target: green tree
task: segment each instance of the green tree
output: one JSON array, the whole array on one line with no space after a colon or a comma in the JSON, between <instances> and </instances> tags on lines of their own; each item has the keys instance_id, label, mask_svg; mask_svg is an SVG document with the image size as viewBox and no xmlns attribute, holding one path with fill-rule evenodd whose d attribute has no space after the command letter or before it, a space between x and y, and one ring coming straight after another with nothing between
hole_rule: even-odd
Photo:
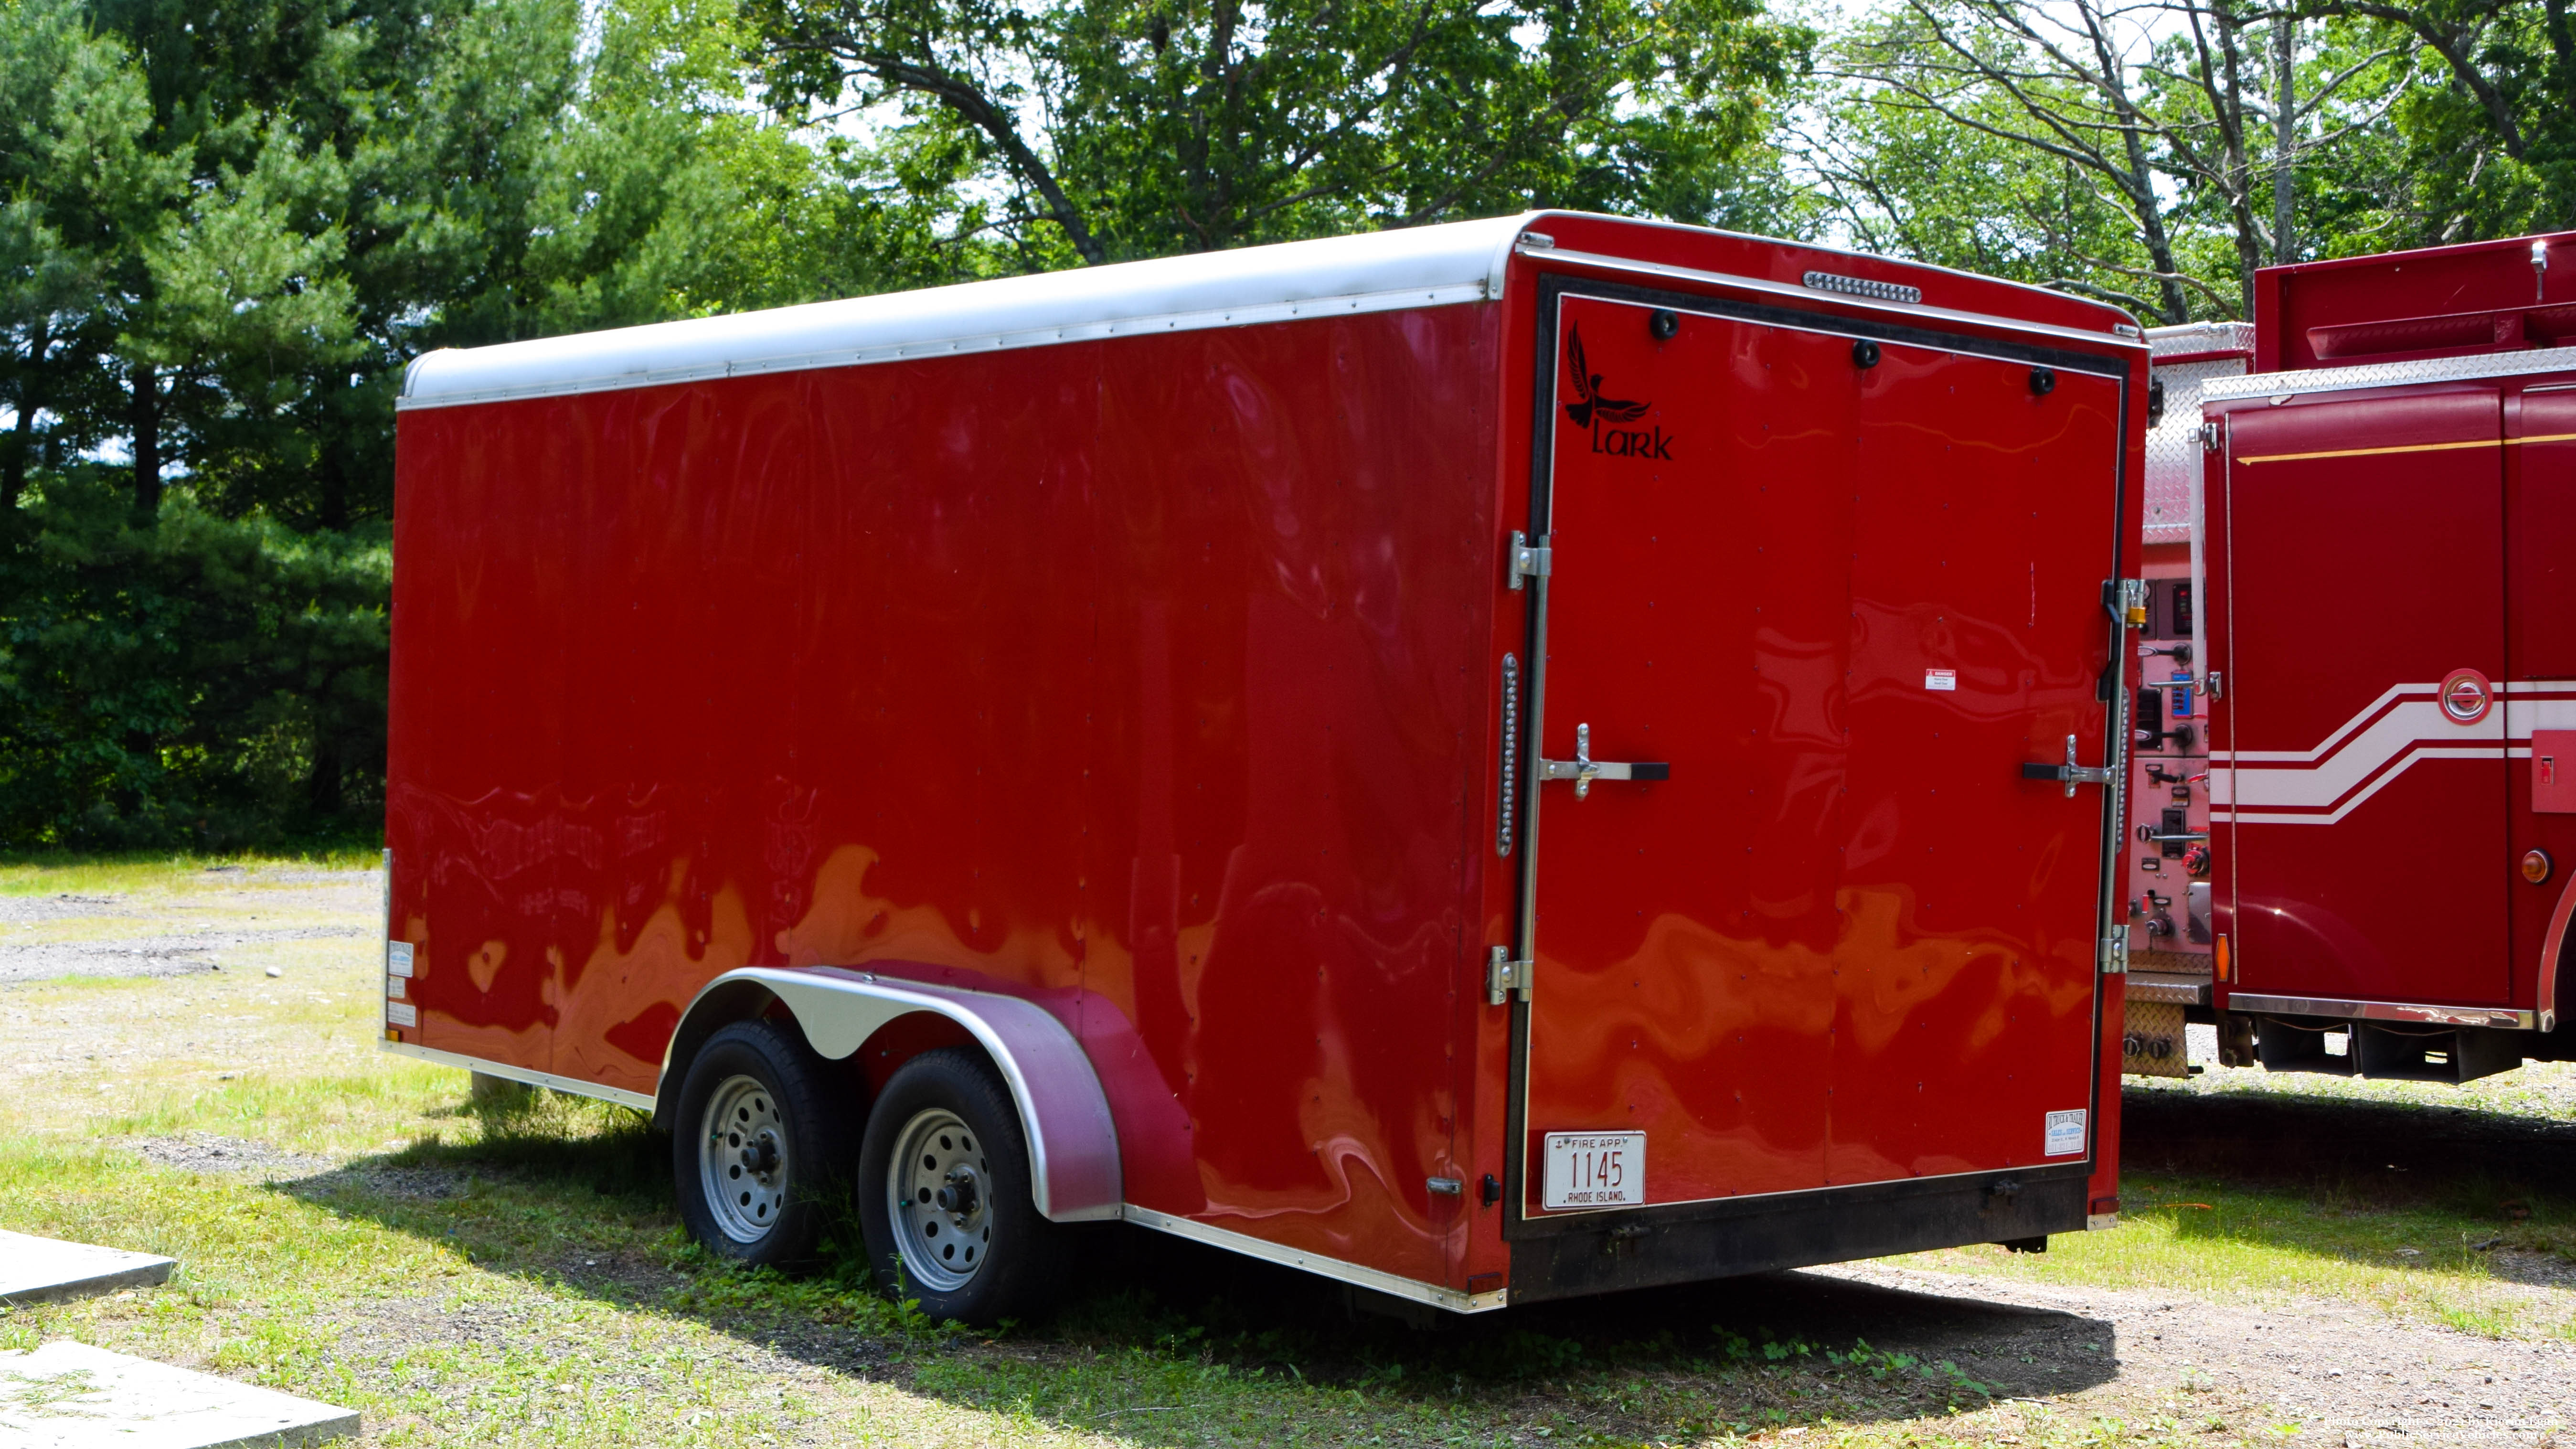
<instances>
[{"instance_id":1,"label":"green tree","mask_svg":"<svg viewBox=\"0 0 2576 1449\"><path fill-rule=\"evenodd\" d=\"M34 466L62 462L119 433L115 349L131 307L126 285L146 270L145 250L159 233L162 216L185 195L185 171L149 149L150 104L142 76L121 45L92 34L84 8L71 0L16 0L0 5L0 382L12 420L0 447L0 504L14 510Z\"/></svg>"},{"instance_id":2,"label":"green tree","mask_svg":"<svg viewBox=\"0 0 2576 1449\"><path fill-rule=\"evenodd\" d=\"M1764 18L1755 0L1555 0L1491 5L1467 0L1294 0L1254 8L1236 0L1068 0L1027 10L993 0L754 0L769 45L767 78L777 102L881 118L889 138L966 177L957 190L958 232L1000 238L1026 267L1098 262L1498 212L1540 204L1704 218L1720 205L1731 162L1762 130L1765 103L1789 76L1804 34Z\"/></svg>"}]
</instances>

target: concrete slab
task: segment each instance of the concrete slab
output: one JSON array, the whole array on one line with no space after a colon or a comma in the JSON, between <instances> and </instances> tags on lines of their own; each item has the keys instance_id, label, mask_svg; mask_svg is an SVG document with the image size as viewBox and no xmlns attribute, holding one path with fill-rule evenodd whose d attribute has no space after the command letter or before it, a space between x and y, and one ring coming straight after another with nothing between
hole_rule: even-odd
<instances>
[{"instance_id":1,"label":"concrete slab","mask_svg":"<svg viewBox=\"0 0 2576 1449\"><path fill-rule=\"evenodd\" d=\"M20 1305L69 1300L165 1282L175 1265L174 1259L0 1231L0 1304Z\"/></svg>"},{"instance_id":2,"label":"concrete slab","mask_svg":"<svg viewBox=\"0 0 2576 1449\"><path fill-rule=\"evenodd\" d=\"M30 1351L0 1351L0 1444L15 1449L288 1449L354 1435L361 1429L357 1412L60 1339Z\"/></svg>"}]
</instances>

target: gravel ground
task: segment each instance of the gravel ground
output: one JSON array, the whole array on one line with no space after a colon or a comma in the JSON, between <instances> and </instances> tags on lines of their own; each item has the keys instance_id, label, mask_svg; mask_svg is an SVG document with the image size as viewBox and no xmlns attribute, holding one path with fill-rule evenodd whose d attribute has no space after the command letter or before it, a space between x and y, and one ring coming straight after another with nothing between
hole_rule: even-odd
<instances>
[{"instance_id":1,"label":"gravel ground","mask_svg":"<svg viewBox=\"0 0 2576 1449\"><path fill-rule=\"evenodd\" d=\"M267 871L251 873L232 866L207 870L206 890L141 897L103 895L0 896L0 984L73 976L166 977L222 969L225 956L244 947L318 939L361 939L374 934L382 910L380 872Z\"/></svg>"},{"instance_id":2,"label":"gravel ground","mask_svg":"<svg viewBox=\"0 0 2576 1449\"><path fill-rule=\"evenodd\" d=\"M1822 1292L1815 1306L1862 1330L1872 1345L1955 1360L1968 1375L2069 1412L2134 1416L2184 1400L2204 1417L2299 1426L2303 1443L2396 1444L2536 1444L2576 1423L2576 1343L2493 1339L2393 1323L2368 1307L2311 1299L2264 1310L2180 1296L2048 1287L1863 1263L1789 1276L1847 1284L1844 1301Z\"/></svg>"},{"instance_id":3,"label":"gravel ground","mask_svg":"<svg viewBox=\"0 0 2576 1449\"><path fill-rule=\"evenodd\" d=\"M305 1177L331 1169L336 1164L331 1158L282 1150L266 1144L199 1132L166 1137L128 1139L117 1144L160 1166L200 1172L234 1172L257 1175L270 1180Z\"/></svg>"}]
</instances>

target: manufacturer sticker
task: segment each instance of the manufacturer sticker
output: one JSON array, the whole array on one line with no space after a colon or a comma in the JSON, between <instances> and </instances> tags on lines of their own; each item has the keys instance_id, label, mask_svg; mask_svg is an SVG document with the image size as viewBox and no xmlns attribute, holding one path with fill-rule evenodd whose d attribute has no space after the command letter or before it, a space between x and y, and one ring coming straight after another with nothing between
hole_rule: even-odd
<instances>
[{"instance_id":1,"label":"manufacturer sticker","mask_svg":"<svg viewBox=\"0 0 2576 1449\"><path fill-rule=\"evenodd\" d=\"M2043 1155L2051 1157L2082 1154L2086 1144L2086 1111L2082 1109L2047 1111L2045 1118Z\"/></svg>"},{"instance_id":2,"label":"manufacturer sticker","mask_svg":"<svg viewBox=\"0 0 2576 1449\"><path fill-rule=\"evenodd\" d=\"M417 1009L410 1002L389 1000L386 1005L385 1018L388 1025L408 1028L417 1027Z\"/></svg>"},{"instance_id":3,"label":"manufacturer sticker","mask_svg":"<svg viewBox=\"0 0 2576 1449\"><path fill-rule=\"evenodd\" d=\"M1928 690L1949 692L1957 689L1957 678L1956 671L1951 669L1927 669L1923 686Z\"/></svg>"},{"instance_id":4,"label":"manufacturer sticker","mask_svg":"<svg viewBox=\"0 0 2576 1449\"><path fill-rule=\"evenodd\" d=\"M386 968L390 976L409 977L414 976L413 947L411 943L399 941L388 941L386 949Z\"/></svg>"},{"instance_id":5,"label":"manufacturer sticker","mask_svg":"<svg viewBox=\"0 0 2576 1449\"><path fill-rule=\"evenodd\" d=\"M1549 1210L1590 1208L1644 1204L1646 1134L1642 1133L1587 1134L1552 1133L1545 1136L1542 1205Z\"/></svg>"}]
</instances>

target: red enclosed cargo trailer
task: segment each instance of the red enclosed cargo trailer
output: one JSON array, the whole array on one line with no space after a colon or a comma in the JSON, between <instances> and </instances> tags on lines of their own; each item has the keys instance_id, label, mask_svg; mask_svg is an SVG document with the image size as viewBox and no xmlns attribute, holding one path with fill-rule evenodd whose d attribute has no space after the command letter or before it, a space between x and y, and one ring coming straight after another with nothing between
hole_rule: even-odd
<instances>
[{"instance_id":1,"label":"red enclosed cargo trailer","mask_svg":"<svg viewBox=\"0 0 2576 1449\"><path fill-rule=\"evenodd\" d=\"M399 412L386 1043L393 1050L652 1109L671 1132L683 1214L715 1251L775 1262L811 1247L815 1196L852 1181L872 1254L937 1313L992 1318L1042 1290L1068 1223L1122 1218L1449 1310L2104 1225L2115 1211L2119 943L2112 914L2126 541L2136 538L2146 347L2116 311L1970 275L1682 227L1545 214L1086 270L423 357Z\"/></svg>"},{"instance_id":2,"label":"red enclosed cargo trailer","mask_svg":"<svg viewBox=\"0 0 2576 1449\"><path fill-rule=\"evenodd\" d=\"M2213 890L2210 974L2193 1009L2220 1025L2222 1049L2279 1068L2457 1082L2566 1052L2559 1024L2576 844L2576 798L2565 789L2576 760L2576 345L2576 233L2273 268L2258 273L2251 373L2203 383L2200 656L2205 663ZM2140 769L2158 759L2141 728ZM2156 802L2141 800L2134 817L2144 829Z\"/></svg>"}]
</instances>

